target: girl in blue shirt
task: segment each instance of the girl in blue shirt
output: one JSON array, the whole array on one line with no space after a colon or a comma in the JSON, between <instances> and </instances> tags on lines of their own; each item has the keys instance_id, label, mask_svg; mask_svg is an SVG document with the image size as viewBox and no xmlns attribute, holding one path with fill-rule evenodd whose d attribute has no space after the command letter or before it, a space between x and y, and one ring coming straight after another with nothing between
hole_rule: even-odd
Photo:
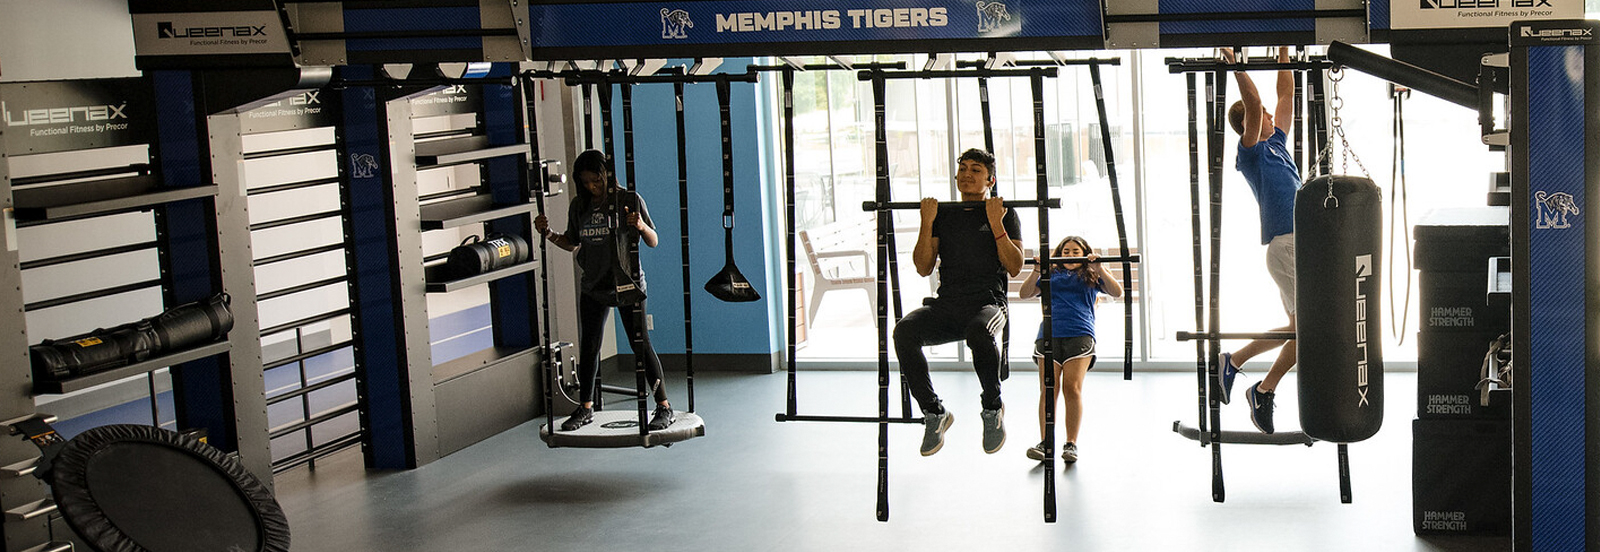
<instances>
[{"instance_id":1,"label":"girl in blue shirt","mask_svg":"<svg viewBox=\"0 0 1600 552\"><path fill-rule=\"evenodd\" d=\"M1095 306L1097 295L1103 293L1112 297L1122 297L1123 287L1097 260L1097 256L1082 237L1070 236L1061 241L1051 254L1052 258L1086 257L1087 263L1059 263L1050 268L1048 279L1040 282L1040 258L1018 291L1024 299L1042 295L1050 301L1051 322L1048 337L1054 361L1053 372L1057 387L1065 404L1058 417L1066 428L1066 440L1062 452L1062 460L1069 463L1077 461L1078 453L1076 442L1082 416L1082 385L1087 371L1092 368L1095 358ZM1045 446L1044 438L1054 429L1045 424L1045 407L1056 398L1044 394L1046 328L1041 324L1035 352L1040 374L1040 392L1039 411L1041 442L1026 451L1030 459L1042 461L1051 453Z\"/></svg>"}]
</instances>

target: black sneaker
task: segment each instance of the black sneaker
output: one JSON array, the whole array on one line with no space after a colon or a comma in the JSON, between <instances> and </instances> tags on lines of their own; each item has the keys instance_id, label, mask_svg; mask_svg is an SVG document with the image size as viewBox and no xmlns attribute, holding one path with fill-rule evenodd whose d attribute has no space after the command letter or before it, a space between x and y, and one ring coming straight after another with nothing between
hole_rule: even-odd
<instances>
[{"instance_id":1,"label":"black sneaker","mask_svg":"<svg viewBox=\"0 0 1600 552\"><path fill-rule=\"evenodd\" d=\"M1257 386L1252 385L1247 392L1247 397L1251 410L1251 420L1258 429L1266 434L1274 433L1273 414L1275 392L1261 392Z\"/></svg>"},{"instance_id":2,"label":"black sneaker","mask_svg":"<svg viewBox=\"0 0 1600 552\"><path fill-rule=\"evenodd\" d=\"M1042 462L1047 459L1050 454L1045 442L1041 441L1040 443L1026 450L1026 455L1029 459Z\"/></svg>"},{"instance_id":3,"label":"black sneaker","mask_svg":"<svg viewBox=\"0 0 1600 552\"><path fill-rule=\"evenodd\" d=\"M666 429L674 423L676 419L675 413L670 406L664 406L658 405L655 410L651 419L648 425L648 429L652 431L658 431Z\"/></svg>"},{"instance_id":4,"label":"black sneaker","mask_svg":"<svg viewBox=\"0 0 1600 552\"><path fill-rule=\"evenodd\" d=\"M1065 463L1075 463L1078 459L1078 449L1075 443L1069 442L1063 446L1063 450L1061 455L1062 459Z\"/></svg>"},{"instance_id":5,"label":"black sneaker","mask_svg":"<svg viewBox=\"0 0 1600 552\"><path fill-rule=\"evenodd\" d=\"M578 406L567 419L561 424L561 431L574 431L592 422L593 418L593 409L588 407Z\"/></svg>"}]
</instances>

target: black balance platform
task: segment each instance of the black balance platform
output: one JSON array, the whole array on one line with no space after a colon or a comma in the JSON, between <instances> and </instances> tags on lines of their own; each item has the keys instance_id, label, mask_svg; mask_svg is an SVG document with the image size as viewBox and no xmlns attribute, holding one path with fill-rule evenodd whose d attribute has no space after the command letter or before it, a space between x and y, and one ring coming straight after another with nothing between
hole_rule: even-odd
<instances>
[{"instance_id":1,"label":"black balance platform","mask_svg":"<svg viewBox=\"0 0 1600 552\"><path fill-rule=\"evenodd\" d=\"M557 431L552 434L549 425L541 425L540 438L551 447L604 448L654 447L660 445L668 445L705 435L705 421L696 414L679 411L675 422L664 430L640 434L637 410L628 408L614 410L596 411L592 422L575 431Z\"/></svg>"}]
</instances>

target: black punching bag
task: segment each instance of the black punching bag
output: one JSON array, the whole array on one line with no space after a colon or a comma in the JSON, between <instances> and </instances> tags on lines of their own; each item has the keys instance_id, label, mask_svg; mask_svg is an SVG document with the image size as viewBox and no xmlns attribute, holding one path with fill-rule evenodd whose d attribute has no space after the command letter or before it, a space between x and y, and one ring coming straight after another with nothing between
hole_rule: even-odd
<instances>
[{"instance_id":1,"label":"black punching bag","mask_svg":"<svg viewBox=\"0 0 1600 552\"><path fill-rule=\"evenodd\" d=\"M1314 177L1299 190L1295 203L1297 347L1300 424L1307 435L1319 440L1341 443L1361 441L1374 435L1381 427L1383 402L1380 308L1380 270L1382 235L1381 192L1370 179L1343 175Z\"/></svg>"}]
</instances>

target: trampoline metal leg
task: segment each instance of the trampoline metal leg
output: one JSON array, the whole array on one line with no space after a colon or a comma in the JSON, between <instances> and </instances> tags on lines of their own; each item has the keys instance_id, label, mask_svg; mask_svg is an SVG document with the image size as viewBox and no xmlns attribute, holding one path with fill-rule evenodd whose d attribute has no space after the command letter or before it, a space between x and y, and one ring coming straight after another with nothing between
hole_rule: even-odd
<instances>
[{"instance_id":1,"label":"trampoline metal leg","mask_svg":"<svg viewBox=\"0 0 1600 552\"><path fill-rule=\"evenodd\" d=\"M1348 444L1340 443L1337 448L1338 450L1338 468L1340 483L1340 495L1341 503L1348 504L1353 502L1351 481L1349 468L1348 449Z\"/></svg>"}]
</instances>

